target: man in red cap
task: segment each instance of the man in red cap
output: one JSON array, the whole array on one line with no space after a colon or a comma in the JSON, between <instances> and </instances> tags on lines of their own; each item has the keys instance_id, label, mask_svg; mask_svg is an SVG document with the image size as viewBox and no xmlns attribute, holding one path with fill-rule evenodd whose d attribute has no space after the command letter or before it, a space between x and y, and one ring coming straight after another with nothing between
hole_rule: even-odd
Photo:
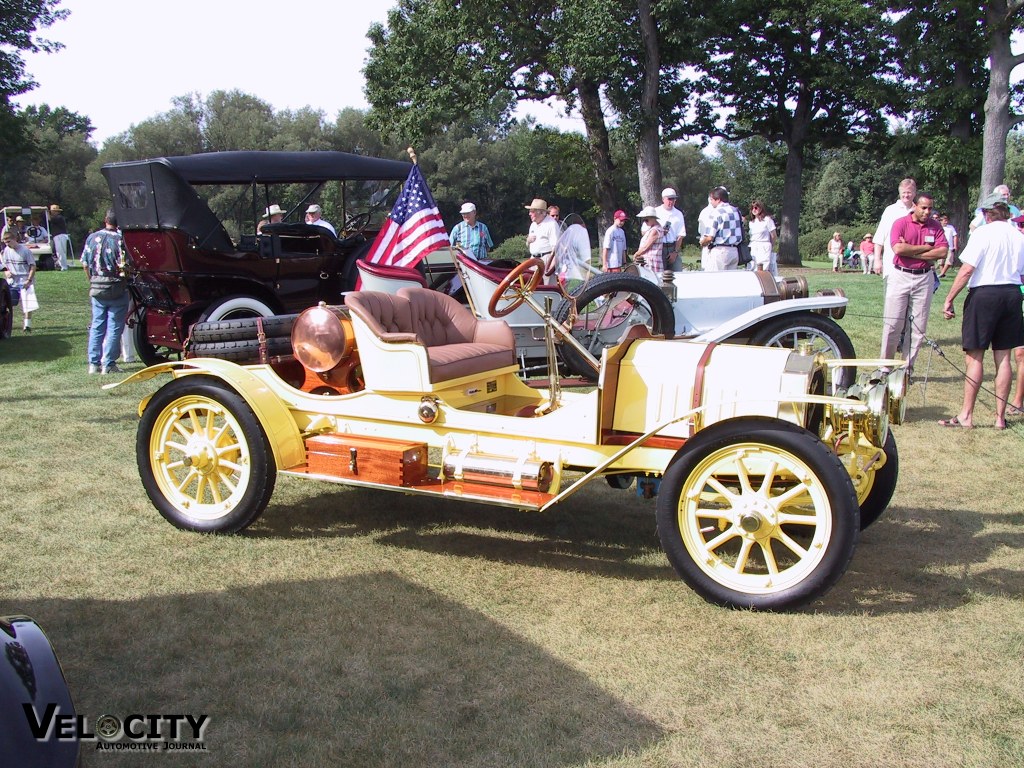
<instances>
[{"instance_id":1,"label":"man in red cap","mask_svg":"<svg viewBox=\"0 0 1024 768\"><path fill-rule=\"evenodd\" d=\"M620 209L615 211L613 217L614 223L605 232L602 248L602 269L606 272L620 272L624 265L624 261L627 245L623 227L628 218L626 212Z\"/></svg>"}]
</instances>

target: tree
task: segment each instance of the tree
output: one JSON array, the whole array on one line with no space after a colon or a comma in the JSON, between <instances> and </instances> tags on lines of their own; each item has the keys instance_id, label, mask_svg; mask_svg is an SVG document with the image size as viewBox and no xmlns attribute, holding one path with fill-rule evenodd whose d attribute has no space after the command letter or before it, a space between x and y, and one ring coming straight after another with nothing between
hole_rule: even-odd
<instances>
[{"instance_id":1,"label":"tree","mask_svg":"<svg viewBox=\"0 0 1024 768\"><path fill-rule=\"evenodd\" d=\"M985 116L981 190L982 196L1003 181L1006 161L1006 140L1010 129L1024 120L1024 116L1014 112L1011 102L1010 79L1012 71L1024 61L1024 53L1014 53L1012 47L1012 35L1021 28L1021 23L1024 0L989 0L985 6L985 28L988 38L989 79L988 92L984 107Z\"/></svg>"},{"instance_id":2,"label":"tree","mask_svg":"<svg viewBox=\"0 0 1024 768\"><path fill-rule=\"evenodd\" d=\"M712 7L705 19L707 58L703 73L696 81L692 105L697 117L695 125L680 123L673 133L685 135L700 132L733 140L756 136L785 144L787 151L781 218L779 263L799 265L798 240L803 175L808 152L815 147L843 146L856 134L885 131L882 109L899 105L900 94L896 83L896 54L890 22L873 5L855 0L781 0L770 4L749 0L723 0Z\"/></svg>"},{"instance_id":3,"label":"tree","mask_svg":"<svg viewBox=\"0 0 1024 768\"><path fill-rule=\"evenodd\" d=\"M482 114L497 114L506 120L516 102L558 100L569 110L578 108L583 120L597 207L610 220L612 211L622 203L611 157L606 103L635 141L642 197L654 202L661 179L658 150L661 119L677 116L682 100L669 91L676 82L677 42L686 37L664 38L660 30L691 26L682 19L683 0L622 2L618 0L563 0L549 3L515 0L498 5L482 0L402 0L388 15L387 26L373 25L367 34L372 44L365 71L372 121L385 132L413 141L448 130L454 122ZM674 64L666 73L663 60Z\"/></svg>"},{"instance_id":4,"label":"tree","mask_svg":"<svg viewBox=\"0 0 1024 768\"><path fill-rule=\"evenodd\" d=\"M53 52L62 48L63 44L38 37L39 31L68 16L69 10L58 8L61 0L4 0L0 17L0 165L4 165L23 148L22 141L26 126L19 118L11 102L11 98L27 92L36 85L26 70L23 54L30 52Z\"/></svg>"},{"instance_id":5,"label":"tree","mask_svg":"<svg viewBox=\"0 0 1024 768\"><path fill-rule=\"evenodd\" d=\"M972 0L931 0L927 3L911 2L893 8L901 14L895 28L903 55L901 63L906 77L914 83L909 112L909 133L897 142L899 154L920 164L919 187L933 192L942 211L947 214L958 231L966 232L973 201L969 201L970 189L977 184L981 165L984 104L989 76L985 66L985 34L982 9Z\"/></svg>"}]
</instances>

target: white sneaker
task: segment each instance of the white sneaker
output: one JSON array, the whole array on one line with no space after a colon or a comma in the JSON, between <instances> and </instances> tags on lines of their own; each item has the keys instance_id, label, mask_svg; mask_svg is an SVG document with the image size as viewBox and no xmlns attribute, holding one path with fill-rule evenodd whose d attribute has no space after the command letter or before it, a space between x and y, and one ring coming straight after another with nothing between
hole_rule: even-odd
<instances>
[{"instance_id":1,"label":"white sneaker","mask_svg":"<svg viewBox=\"0 0 1024 768\"><path fill-rule=\"evenodd\" d=\"M88 368L88 372L90 375L100 373L100 367L95 364L89 364Z\"/></svg>"}]
</instances>

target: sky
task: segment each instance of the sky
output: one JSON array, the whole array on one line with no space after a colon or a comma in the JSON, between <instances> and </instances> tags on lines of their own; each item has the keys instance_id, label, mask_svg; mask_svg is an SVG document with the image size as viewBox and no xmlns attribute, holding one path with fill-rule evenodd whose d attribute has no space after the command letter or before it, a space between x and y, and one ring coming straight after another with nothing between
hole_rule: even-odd
<instances>
[{"instance_id":1,"label":"sky","mask_svg":"<svg viewBox=\"0 0 1024 768\"><path fill-rule=\"evenodd\" d=\"M91 138L97 145L136 124L172 109L171 98L197 92L204 98L213 91L236 89L262 99L278 111L309 106L323 111L329 122L345 107L367 108L362 71L370 42L364 35L372 22L384 22L395 0L336 0L292 6L287 2L263 0L175 0L166 3L149 0L63 0L59 7L70 10L70 17L42 31L40 37L63 43L66 48L54 54L26 54L26 67L39 87L13 100L19 106L47 104L52 108L61 106L88 117L95 129ZM554 110L532 103L516 114L534 114L540 122L566 130L579 129L580 121L562 120Z\"/></svg>"}]
</instances>

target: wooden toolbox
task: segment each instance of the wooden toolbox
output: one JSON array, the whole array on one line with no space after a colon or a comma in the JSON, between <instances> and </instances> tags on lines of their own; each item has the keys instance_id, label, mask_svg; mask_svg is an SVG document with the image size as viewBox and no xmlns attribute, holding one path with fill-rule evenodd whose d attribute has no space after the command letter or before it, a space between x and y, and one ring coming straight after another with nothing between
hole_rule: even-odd
<instances>
[{"instance_id":1,"label":"wooden toolbox","mask_svg":"<svg viewBox=\"0 0 1024 768\"><path fill-rule=\"evenodd\" d=\"M308 472L318 474L396 486L422 484L427 478L427 446L423 443L339 433L325 433L306 440Z\"/></svg>"}]
</instances>

